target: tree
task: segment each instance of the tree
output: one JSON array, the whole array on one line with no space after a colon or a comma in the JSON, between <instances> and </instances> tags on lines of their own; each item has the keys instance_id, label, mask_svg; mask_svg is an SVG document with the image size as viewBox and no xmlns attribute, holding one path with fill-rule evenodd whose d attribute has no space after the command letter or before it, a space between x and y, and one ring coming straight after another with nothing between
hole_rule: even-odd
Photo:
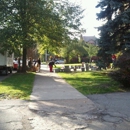
<instances>
[{"instance_id":1,"label":"tree","mask_svg":"<svg viewBox=\"0 0 130 130\"><path fill-rule=\"evenodd\" d=\"M95 45L90 43L85 43L87 44L87 48L86 46L85 48L88 54L89 58L89 63L91 64L92 55L93 56L97 56L97 55L99 48L99 47Z\"/></svg>"},{"instance_id":2,"label":"tree","mask_svg":"<svg viewBox=\"0 0 130 130\"><path fill-rule=\"evenodd\" d=\"M89 43L86 43L82 38L79 40L77 39L70 41L67 42L66 40L66 46L61 49L61 53L60 54L64 57L66 58L67 63L70 62L71 59L73 58L77 58L77 62L78 62L80 61L81 63L81 57L88 56L89 58L90 64L91 62L92 55L93 56L97 56L97 55L99 48L99 47L93 44Z\"/></svg>"},{"instance_id":3,"label":"tree","mask_svg":"<svg viewBox=\"0 0 130 130\"><path fill-rule=\"evenodd\" d=\"M65 46L62 48L61 49L60 53L62 57L65 57L67 63L69 63L71 59L77 57L77 59L80 57L78 56L82 56L87 53L85 49L84 48L83 44L80 42L79 41L79 40L75 38L75 39L67 41L66 39ZM76 61L78 62L80 61Z\"/></svg>"},{"instance_id":4,"label":"tree","mask_svg":"<svg viewBox=\"0 0 130 130\"><path fill-rule=\"evenodd\" d=\"M118 59L116 63L116 65L119 69L120 70L116 71L114 75L116 80L118 79L118 81L122 83L125 86L129 87L130 83L130 60L130 1L128 0L110 0L112 1L106 0L101 0L97 6L97 7L101 7L102 10L101 11L98 15L97 13L98 19L106 20L106 23L102 26L97 29L99 29L101 33L100 34L101 38L100 36L99 44L101 48L99 52L100 52L99 54L103 57L104 55L108 55L108 56L113 53L122 53L122 55L118 57ZM126 85L127 84L129 85Z\"/></svg>"},{"instance_id":5,"label":"tree","mask_svg":"<svg viewBox=\"0 0 130 130\"><path fill-rule=\"evenodd\" d=\"M127 50L129 45L129 41L130 39L128 38L130 35L130 30L129 32L130 24L129 20L130 18L130 2L126 0L110 0L112 1L106 0L102 0L104 1L98 2L100 3L96 6L101 8L101 12L97 14L98 19L105 20L106 22L104 25L98 28L100 32L100 37L99 44L103 53L101 54L108 52L106 53L110 53L109 54Z\"/></svg>"},{"instance_id":6,"label":"tree","mask_svg":"<svg viewBox=\"0 0 130 130\"><path fill-rule=\"evenodd\" d=\"M65 5L58 3L60 4L56 4L51 0L46 0L48 1L42 0L14 0L16 1L10 0L1 0L0 3L0 49L4 51L8 49L12 52L13 52L21 48L22 48L23 52L23 66L22 71L26 73L26 54L27 48L29 48L35 44L42 45L49 48L50 50L55 48L55 49L62 45L63 43L63 39L69 38L70 31L69 31L71 28L76 29L78 29L78 25L80 24L80 20L76 18L76 16L79 11L76 14L76 11L80 8L76 8L69 6L68 2L64 2ZM45 42L47 41L46 38L50 42ZM73 16L73 11L75 12L74 15ZM80 15L77 17L79 18ZM75 11L73 10L76 9ZM80 13L82 12L81 10Z\"/></svg>"},{"instance_id":7,"label":"tree","mask_svg":"<svg viewBox=\"0 0 130 130\"><path fill-rule=\"evenodd\" d=\"M60 47L62 48L66 46L66 43L68 46L69 42L71 44L73 40L74 38L75 40L75 36L78 36L80 34L81 30L80 25L81 27L81 19L83 18L82 14L84 10L82 10L80 6L76 5L75 5L72 3L71 3L67 0L63 1L61 1L55 4L54 5L53 10L55 10L57 14L57 12L58 12L61 22L56 24L58 25L58 26L57 26L59 35L56 35L55 37L57 36L57 40L54 41L53 39L52 41L46 37L42 38L44 39L39 48L41 49L39 50L41 54L43 54L45 49L48 49L49 52L57 52L57 54L61 52L57 51ZM50 32L50 34L54 33L54 30L52 26ZM59 38L58 36L61 35L62 33L62 38L64 38L60 41L59 42ZM56 42L56 44L51 44L55 42ZM61 28L59 28L59 26L60 25ZM46 43L48 44L45 44Z\"/></svg>"},{"instance_id":8,"label":"tree","mask_svg":"<svg viewBox=\"0 0 130 130\"><path fill-rule=\"evenodd\" d=\"M0 45L3 50L7 50L7 47L10 51L14 51L18 49L18 48L22 48L23 50L23 72L27 71L26 70L26 49L32 46L36 43L41 41L43 35L49 35L49 33L47 33L49 30L50 29L46 27L49 26L50 28L50 22L47 21L49 20L53 22L54 21L58 21L58 15L51 10L53 10L52 8L53 2L51 1L33 0L17 0L13 1L7 0L1 0L0 3L0 12L1 16L0 21L0 36L1 38ZM53 38L52 34L49 38L53 39Z\"/></svg>"}]
</instances>

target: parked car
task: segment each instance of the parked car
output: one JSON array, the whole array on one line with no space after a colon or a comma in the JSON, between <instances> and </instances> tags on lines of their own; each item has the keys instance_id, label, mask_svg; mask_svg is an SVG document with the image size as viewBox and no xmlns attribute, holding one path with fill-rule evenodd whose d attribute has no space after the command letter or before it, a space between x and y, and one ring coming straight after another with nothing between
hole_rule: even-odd
<instances>
[{"instance_id":1,"label":"parked car","mask_svg":"<svg viewBox=\"0 0 130 130\"><path fill-rule=\"evenodd\" d=\"M55 64L64 64L66 62L63 60L57 60L56 59Z\"/></svg>"}]
</instances>

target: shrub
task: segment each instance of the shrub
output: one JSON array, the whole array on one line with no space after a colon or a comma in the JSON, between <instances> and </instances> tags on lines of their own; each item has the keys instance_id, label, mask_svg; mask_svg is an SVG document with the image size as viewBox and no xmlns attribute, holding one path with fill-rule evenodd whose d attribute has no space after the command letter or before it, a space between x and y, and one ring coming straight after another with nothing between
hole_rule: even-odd
<instances>
[{"instance_id":1,"label":"shrub","mask_svg":"<svg viewBox=\"0 0 130 130\"><path fill-rule=\"evenodd\" d=\"M130 89L130 52L125 52L127 53L123 53L120 57L119 55L118 60L116 64L114 65L120 69L116 71L111 75L115 78L115 79L119 81L124 87L129 87Z\"/></svg>"}]
</instances>

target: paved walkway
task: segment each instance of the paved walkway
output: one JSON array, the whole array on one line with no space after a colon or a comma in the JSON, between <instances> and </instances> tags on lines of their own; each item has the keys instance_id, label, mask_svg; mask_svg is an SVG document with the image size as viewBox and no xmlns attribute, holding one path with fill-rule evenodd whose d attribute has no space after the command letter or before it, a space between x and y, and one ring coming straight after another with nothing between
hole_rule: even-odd
<instances>
[{"instance_id":1,"label":"paved walkway","mask_svg":"<svg viewBox=\"0 0 130 130\"><path fill-rule=\"evenodd\" d=\"M28 104L31 110L39 111L43 114L42 118L33 118L33 123L35 124L38 119L42 119L41 122L37 123L42 127L36 127L36 125L33 126L38 130L93 130L129 130L130 128L130 100L129 102L130 97L130 93L120 93L108 94L88 95L87 97L78 92L78 91L68 84L60 77L56 73L52 73L45 71L42 73L37 73L35 80L34 85L33 91L31 97L32 102Z\"/></svg>"},{"instance_id":2,"label":"paved walkway","mask_svg":"<svg viewBox=\"0 0 130 130\"><path fill-rule=\"evenodd\" d=\"M31 101L15 100L4 100L0 101L0 130L130 130L130 93L125 93L101 94L84 96L71 86L65 82L62 78L57 75L57 73L51 73L45 70L36 74L34 84L33 91L30 97Z\"/></svg>"},{"instance_id":3,"label":"paved walkway","mask_svg":"<svg viewBox=\"0 0 130 130\"><path fill-rule=\"evenodd\" d=\"M33 91L31 95L31 100L48 100L65 99L82 99L86 98L87 100L86 96L84 96L79 92L67 83L61 78L56 74L58 73L52 73L43 71L42 73L37 73L37 74L35 78L34 84Z\"/></svg>"},{"instance_id":4,"label":"paved walkway","mask_svg":"<svg viewBox=\"0 0 130 130\"><path fill-rule=\"evenodd\" d=\"M62 107L62 111L64 111L64 109L68 111L71 111L76 112L74 111L82 112L86 112L92 110L96 107L92 101L85 96L83 95L66 82L56 73L51 73L47 71L43 71L42 73L37 73L35 79L34 84L33 91L30 97L31 101L33 101L29 104L29 108L35 110L43 110L44 108L48 110L53 108L53 112L54 111L58 110L59 106L58 108L57 105L60 106L60 110ZM48 106L49 103L49 108Z\"/></svg>"}]
</instances>

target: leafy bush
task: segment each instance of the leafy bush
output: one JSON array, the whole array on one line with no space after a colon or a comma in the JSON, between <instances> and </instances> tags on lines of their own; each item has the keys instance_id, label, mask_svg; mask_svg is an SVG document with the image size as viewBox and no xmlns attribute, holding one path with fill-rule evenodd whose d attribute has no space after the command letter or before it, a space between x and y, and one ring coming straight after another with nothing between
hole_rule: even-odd
<instances>
[{"instance_id":1,"label":"leafy bush","mask_svg":"<svg viewBox=\"0 0 130 130\"><path fill-rule=\"evenodd\" d=\"M116 67L120 68L118 69L120 70L115 71L112 75L115 79L119 81L124 87L130 87L130 52L126 52L128 53L125 53L118 57L118 62L117 60Z\"/></svg>"}]
</instances>

